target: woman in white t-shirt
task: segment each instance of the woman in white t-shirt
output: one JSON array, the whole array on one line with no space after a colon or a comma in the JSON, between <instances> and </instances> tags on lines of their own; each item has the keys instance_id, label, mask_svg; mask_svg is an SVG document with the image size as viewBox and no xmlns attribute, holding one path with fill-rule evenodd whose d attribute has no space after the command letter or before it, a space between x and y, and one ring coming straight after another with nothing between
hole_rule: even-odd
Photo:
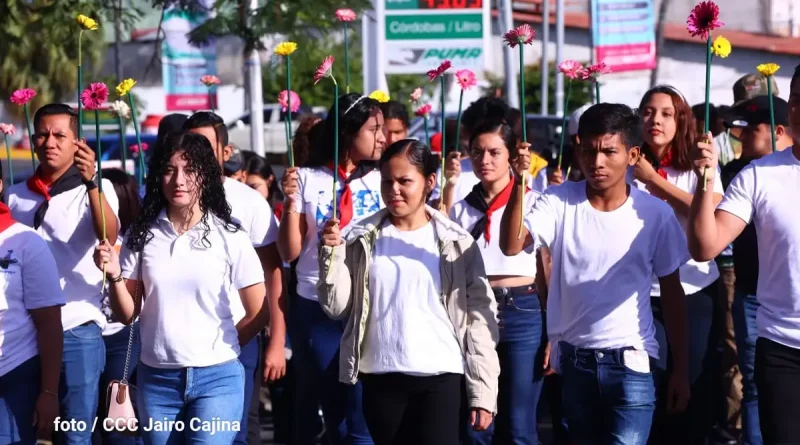
<instances>
[{"instance_id":1,"label":"woman in white t-shirt","mask_svg":"<svg viewBox=\"0 0 800 445\"><path fill-rule=\"evenodd\" d=\"M378 101L352 92L339 98L339 166L333 166L335 133L334 116L337 111L332 107L325 122L323 135L312 143L309 158L302 168L288 168L282 179L282 187L286 197L279 230L278 247L284 261L294 264L295 289L289 289L290 303L288 330L292 343L298 389L295 420L298 443L314 443L316 434L308 425L315 425L316 407L321 401L326 432L331 442L364 445L372 444L362 415L360 385L348 387L336 381L339 344L343 331L342 323L327 318L318 304L317 286L318 276L318 246L322 227L332 216L333 199L337 200L337 217L345 227L376 212L383 207L380 195L380 175L376 164L385 146L384 120ZM334 169L338 178L335 198L333 190Z\"/></svg>"},{"instance_id":2,"label":"woman in white t-shirt","mask_svg":"<svg viewBox=\"0 0 800 445\"><path fill-rule=\"evenodd\" d=\"M322 307L331 318L347 321L341 344L339 380L351 384L363 382L364 416L375 444L455 445L459 443L462 381L466 380L467 404L471 413L470 421L474 429L484 430L489 426L496 411L497 381L500 369L495 349L498 337L495 300L486 277L480 251L471 234L425 203L436 182L436 159L420 141L406 139L393 143L381 157L381 195L389 207L356 224L342 237L336 218L327 222L321 239L319 296Z\"/></svg>"},{"instance_id":3,"label":"woman in white t-shirt","mask_svg":"<svg viewBox=\"0 0 800 445\"><path fill-rule=\"evenodd\" d=\"M480 181L462 201L455 203L450 212L450 218L471 234L482 254L488 278L503 321L500 331L500 342L497 349L501 366L497 419L487 431L472 434L474 444L510 443L537 444L536 409L543 382L544 330L544 319L535 282L537 270L535 245L531 243L530 248L513 257L505 256L499 248L500 220L507 205L520 205L509 201L514 182L509 161L516 155L517 139L512 127L502 120L490 120L479 123L472 131L468 149L474 171ZM525 195L526 214L540 194L529 189ZM459 163L453 162L448 167L448 176L457 180Z\"/></svg>"},{"instance_id":4,"label":"woman in white t-shirt","mask_svg":"<svg viewBox=\"0 0 800 445\"><path fill-rule=\"evenodd\" d=\"M34 444L37 438L51 440L54 422L59 414L59 379L62 360L63 333L61 323L61 308L66 302L62 292L55 260L45 241L32 229L14 220L7 205L0 201L0 319L0 444ZM3 184L0 178L0 195Z\"/></svg>"},{"instance_id":5,"label":"woman in white t-shirt","mask_svg":"<svg viewBox=\"0 0 800 445\"><path fill-rule=\"evenodd\" d=\"M137 368L137 415L145 442L150 444L191 443L230 444L239 429L244 397L244 370L238 359L241 345L248 343L258 330L258 314L266 293L262 268L248 235L232 220L222 184L222 173L209 142L204 136L189 133L171 135L163 148L151 158L146 193L139 218L133 223L120 254L105 241L98 247L95 260L99 269L105 264L110 287L110 304L118 319L129 325L140 312L141 351ZM240 298L247 315L235 325L230 301Z\"/></svg>"},{"instance_id":6,"label":"woman in white t-shirt","mask_svg":"<svg viewBox=\"0 0 800 445\"><path fill-rule=\"evenodd\" d=\"M669 86L657 86L645 93L638 108L643 124L644 153L651 158L641 157L633 170L637 187L667 202L673 209L685 231L690 206L698 179L692 168L689 151L695 144L698 137L691 108L679 91ZM710 413L709 409L700 407L708 403L713 382L704 380L694 384L703 371L713 313L713 299L717 296L719 271L715 261L701 262L690 260L680 268L680 277L687 301L690 341L689 370L690 380L693 384L692 400L689 408L684 416L699 424L704 416ZM660 307L660 290L658 282L654 277L651 293L659 344L662 351L668 351ZM674 434L674 443L690 443L691 427L672 428L661 423L657 412L654 429L662 428ZM720 181L716 181L713 189L715 205L721 201L723 191ZM665 352L658 364L661 369L667 369L666 357L670 355ZM652 161L658 161L658 169L653 167Z\"/></svg>"}]
</instances>

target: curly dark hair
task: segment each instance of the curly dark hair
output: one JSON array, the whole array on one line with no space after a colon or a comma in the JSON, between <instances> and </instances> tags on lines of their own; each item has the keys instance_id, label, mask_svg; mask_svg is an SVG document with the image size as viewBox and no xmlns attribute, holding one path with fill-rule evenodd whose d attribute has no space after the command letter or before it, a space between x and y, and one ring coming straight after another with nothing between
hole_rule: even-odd
<instances>
[{"instance_id":1,"label":"curly dark hair","mask_svg":"<svg viewBox=\"0 0 800 445\"><path fill-rule=\"evenodd\" d=\"M203 215L200 221L204 230L201 242L204 247L211 247L208 239L211 229L208 222L209 213L222 222L225 229L230 232L235 232L240 229L240 225L232 220L230 206L226 198L223 183L223 175L209 142L204 136L190 133L172 133L166 139L163 149L155 153L149 162L147 179L145 185L146 190L139 216L131 226L127 239L127 247L135 252L141 251L146 243L153 238L151 227L158 217L161 211L169 205L163 191L161 181L166 172L169 161L174 154L180 153L187 162L187 169L197 174L197 185L200 191L199 200L200 209Z\"/></svg>"}]
</instances>

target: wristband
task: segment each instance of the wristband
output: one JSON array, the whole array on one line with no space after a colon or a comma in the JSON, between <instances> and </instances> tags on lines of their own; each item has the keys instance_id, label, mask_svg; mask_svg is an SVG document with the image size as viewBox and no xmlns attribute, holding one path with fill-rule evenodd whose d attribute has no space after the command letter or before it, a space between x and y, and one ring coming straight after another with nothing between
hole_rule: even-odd
<instances>
[{"instance_id":1,"label":"wristband","mask_svg":"<svg viewBox=\"0 0 800 445\"><path fill-rule=\"evenodd\" d=\"M120 275L114 278L111 278L110 281L114 283L118 283L123 281L123 277L121 273Z\"/></svg>"},{"instance_id":2,"label":"wristband","mask_svg":"<svg viewBox=\"0 0 800 445\"><path fill-rule=\"evenodd\" d=\"M91 180L87 181L83 181L83 183L86 187L88 191L94 190L94 189L98 188L98 185L96 181L96 173L95 175Z\"/></svg>"}]
</instances>

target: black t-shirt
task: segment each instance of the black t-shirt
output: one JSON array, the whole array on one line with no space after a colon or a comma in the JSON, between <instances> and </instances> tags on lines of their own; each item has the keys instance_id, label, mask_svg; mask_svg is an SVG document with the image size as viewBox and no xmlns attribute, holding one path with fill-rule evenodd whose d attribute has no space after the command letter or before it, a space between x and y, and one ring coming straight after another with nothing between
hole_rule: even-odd
<instances>
[{"instance_id":1,"label":"black t-shirt","mask_svg":"<svg viewBox=\"0 0 800 445\"><path fill-rule=\"evenodd\" d=\"M735 286L745 292L751 295L755 295L757 288L759 264L758 256L757 237L755 225L752 221L733 242L733 251L734 269L736 277ZM731 161L723 167L721 177L725 190L739 172L753 160L752 158L741 158Z\"/></svg>"}]
</instances>

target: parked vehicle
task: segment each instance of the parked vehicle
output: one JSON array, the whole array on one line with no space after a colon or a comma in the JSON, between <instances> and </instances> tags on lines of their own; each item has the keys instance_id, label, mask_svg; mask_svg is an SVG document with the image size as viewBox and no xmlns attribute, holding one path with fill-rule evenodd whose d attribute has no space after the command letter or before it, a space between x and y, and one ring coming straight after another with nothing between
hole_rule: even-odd
<instances>
[{"instance_id":1,"label":"parked vehicle","mask_svg":"<svg viewBox=\"0 0 800 445\"><path fill-rule=\"evenodd\" d=\"M287 151L285 128L286 124L286 113L282 111L280 104L267 104L263 106L264 126L264 143L265 153L270 154L281 154ZM229 136L229 141L238 147L243 150L251 150L250 143L250 112L247 112L227 125ZM292 133L298 128L298 118L306 114L312 113L315 109L311 109L301 106L300 110L292 114Z\"/></svg>"}]
</instances>

